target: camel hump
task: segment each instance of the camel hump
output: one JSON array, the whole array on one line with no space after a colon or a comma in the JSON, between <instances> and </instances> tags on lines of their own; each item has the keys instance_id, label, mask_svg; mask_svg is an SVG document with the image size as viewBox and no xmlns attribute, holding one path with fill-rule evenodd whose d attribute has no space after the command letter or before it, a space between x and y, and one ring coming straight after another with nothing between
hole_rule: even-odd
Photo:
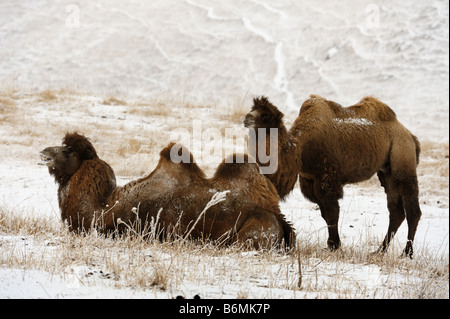
<instances>
[{"instance_id":1,"label":"camel hump","mask_svg":"<svg viewBox=\"0 0 450 319\"><path fill-rule=\"evenodd\" d=\"M184 163L188 163L192 162L193 158L193 157L189 150L183 146L183 145L172 142L162 149L160 153L160 157L174 162L178 162L177 160Z\"/></svg>"},{"instance_id":2,"label":"camel hump","mask_svg":"<svg viewBox=\"0 0 450 319\"><path fill-rule=\"evenodd\" d=\"M192 175L194 175L200 178L205 178L205 174L196 163L191 152L185 147L183 145L171 142L165 148L161 150L160 155L160 164L163 160L165 164L174 165L178 165L184 169Z\"/></svg>"},{"instance_id":3,"label":"camel hump","mask_svg":"<svg viewBox=\"0 0 450 319\"><path fill-rule=\"evenodd\" d=\"M254 174L259 174L258 166L254 158L245 154L232 154L223 160L221 164L218 167L214 175L215 178L234 178L243 177L248 178L249 175Z\"/></svg>"},{"instance_id":4,"label":"camel hump","mask_svg":"<svg viewBox=\"0 0 450 319\"><path fill-rule=\"evenodd\" d=\"M349 109L354 109L359 111L357 112L367 113L367 117L375 117L382 121L393 121L397 119L396 113L386 104L382 102L378 99L374 97L370 96L366 96L359 102L353 106L349 107Z\"/></svg>"},{"instance_id":5,"label":"camel hump","mask_svg":"<svg viewBox=\"0 0 450 319\"><path fill-rule=\"evenodd\" d=\"M343 112L343 108L340 104L330 100L328 100L319 95L315 94L311 94L309 99L304 102L300 110L300 114L305 112L310 109L314 108L317 110L314 112L319 112L323 117L327 114L332 117L337 116L341 116Z\"/></svg>"},{"instance_id":6,"label":"camel hump","mask_svg":"<svg viewBox=\"0 0 450 319\"><path fill-rule=\"evenodd\" d=\"M302 105L300 109L299 114L305 113L307 111L315 106L318 101L323 101L324 99L318 95L311 94L309 99L305 100Z\"/></svg>"},{"instance_id":7,"label":"camel hump","mask_svg":"<svg viewBox=\"0 0 450 319\"><path fill-rule=\"evenodd\" d=\"M326 99L319 95L315 94L310 94L310 99L319 99L325 101L326 101Z\"/></svg>"},{"instance_id":8,"label":"camel hump","mask_svg":"<svg viewBox=\"0 0 450 319\"><path fill-rule=\"evenodd\" d=\"M98 156L94 147L88 138L82 135L75 131L76 132L70 133L66 133L66 134L63 140L63 144L71 148L75 152L79 154L81 160L86 160L98 158Z\"/></svg>"}]
</instances>

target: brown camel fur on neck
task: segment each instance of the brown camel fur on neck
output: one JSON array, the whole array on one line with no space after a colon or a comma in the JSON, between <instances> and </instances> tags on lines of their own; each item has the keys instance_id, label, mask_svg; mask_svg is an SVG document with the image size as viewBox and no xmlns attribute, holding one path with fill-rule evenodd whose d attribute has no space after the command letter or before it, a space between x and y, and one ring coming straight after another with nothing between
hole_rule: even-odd
<instances>
[{"instance_id":1,"label":"brown camel fur on neck","mask_svg":"<svg viewBox=\"0 0 450 319\"><path fill-rule=\"evenodd\" d=\"M255 98L251 112L246 115L243 125L252 129L257 129L256 136L263 131L266 135L265 144L270 142L270 128L278 128L278 168L275 173L267 176L277 189L279 196L283 199L293 190L298 177L303 195L313 202L318 204L329 230L328 247L333 250L341 246L338 230L339 206L338 200L343 197L343 186L350 183L357 183L368 179L376 173L386 191L390 218L388 232L378 251L385 251L391 239L406 216L408 224L408 241L403 253L411 257L413 252L412 244L421 214L418 197L419 192L416 169L419 162L420 146L417 138L398 121L393 110L382 102L372 97L366 97L353 106L345 107L316 95L312 95L303 104L296 120L288 132L283 123L283 114L265 97ZM257 138L256 143L261 140Z\"/></svg>"}]
</instances>

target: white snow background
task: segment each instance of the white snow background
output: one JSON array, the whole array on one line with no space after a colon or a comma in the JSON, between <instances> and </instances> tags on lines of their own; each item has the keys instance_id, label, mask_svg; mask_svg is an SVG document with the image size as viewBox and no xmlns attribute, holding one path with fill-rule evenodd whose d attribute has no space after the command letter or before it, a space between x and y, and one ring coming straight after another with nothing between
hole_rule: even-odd
<instances>
[{"instance_id":1,"label":"white snow background","mask_svg":"<svg viewBox=\"0 0 450 319\"><path fill-rule=\"evenodd\" d=\"M101 124L105 118L120 119L124 107L109 108L101 103L105 96L116 96L131 100L178 101L171 104L214 105L226 114L233 106L242 105L249 110L253 96L265 95L284 112L287 127L293 122L303 101L311 94L318 94L344 105L352 105L367 95L373 95L393 108L401 122L423 141L442 146L448 165L449 118L449 3L445 0L423 1L305 1L282 0L215 1L195 0L119 1L62 1L32 0L12 1L0 0L0 88L12 88L18 91L18 105L25 110L29 106L39 123L67 122L76 127L72 120L83 121L83 114L66 113L68 101L58 110L57 103L37 103L30 92L64 89L78 92L77 103L89 103L93 126ZM118 289L100 284L82 285L74 284L74 279L50 276L42 271L11 269L0 266L0 298L166 298L181 293L201 292L203 297L218 298L237 297L238 287L193 287L187 282L182 292L138 291L129 288ZM12 149L0 159L0 201L8 206L58 218L56 187L44 168L36 166L39 149L30 148L37 158L21 160L22 151ZM352 185L345 188L345 196L341 203L340 227L343 244L349 246L370 228L381 239L387 229L388 215L384 193L380 187ZM422 215L415 241L416 250L427 249L448 259L449 200L447 188L421 194ZM304 199L297 187L280 208L299 232L315 234L326 245L325 224L315 206ZM371 264L352 267L350 273L370 286L380 280L380 269ZM0 123L3 145L15 145L27 124L21 122L15 129ZM248 296L286 298L315 296L284 290L260 293L252 287ZM123 135L127 127L150 129L141 118L127 117ZM406 240L407 226L404 222L395 238L402 247ZM0 243L25 240L32 250L33 241L0 234ZM172 115L150 120L153 130L158 125L163 128ZM210 121L210 114L203 112L187 115L192 120ZM42 148L60 143L62 135L42 143ZM139 176L118 176L122 183ZM233 125L242 126L238 120Z\"/></svg>"}]
</instances>

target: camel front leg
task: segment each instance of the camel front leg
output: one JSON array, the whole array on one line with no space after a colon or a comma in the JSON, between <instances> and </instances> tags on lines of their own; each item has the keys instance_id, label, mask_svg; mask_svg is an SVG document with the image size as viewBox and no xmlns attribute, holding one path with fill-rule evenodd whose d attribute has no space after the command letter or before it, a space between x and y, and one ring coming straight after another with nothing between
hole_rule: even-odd
<instances>
[{"instance_id":1,"label":"camel front leg","mask_svg":"<svg viewBox=\"0 0 450 319\"><path fill-rule=\"evenodd\" d=\"M238 240L243 243L249 243L256 249L269 249L279 245L284 236L283 228L280 222L273 213L258 209L248 217L240 228L237 233Z\"/></svg>"},{"instance_id":2,"label":"camel front leg","mask_svg":"<svg viewBox=\"0 0 450 319\"><path fill-rule=\"evenodd\" d=\"M327 242L328 248L333 251L339 248L341 244L339 235L338 230L339 208L339 204L337 200L331 201L323 202L319 203L319 207L321 212L322 217L323 217L327 224L328 230L328 234L329 236Z\"/></svg>"},{"instance_id":3,"label":"camel front leg","mask_svg":"<svg viewBox=\"0 0 450 319\"><path fill-rule=\"evenodd\" d=\"M337 199L329 199L332 197L339 198L339 196L342 197L342 190L339 192L335 192L336 196L328 196L326 189L322 189L317 185L321 185L321 183L301 176L299 178L301 192L307 199L319 205L322 217L326 221L328 228L329 237L327 243L330 250L337 250L340 246L340 240L338 232L339 204Z\"/></svg>"}]
</instances>

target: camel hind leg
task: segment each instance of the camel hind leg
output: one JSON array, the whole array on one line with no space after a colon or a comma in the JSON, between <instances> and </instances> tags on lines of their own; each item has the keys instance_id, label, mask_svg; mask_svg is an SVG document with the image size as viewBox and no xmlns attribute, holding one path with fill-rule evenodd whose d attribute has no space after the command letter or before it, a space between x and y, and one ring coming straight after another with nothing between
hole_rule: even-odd
<instances>
[{"instance_id":1,"label":"camel hind leg","mask_svg":"<svg viewBox=\"0 0 450 319\"><path fill-rule=\"evenodd\" d=\"M392 237L395 233L400 225L406 217L408 228L407 243L404 249L404 255L412 258L413 252L413 243L416 231L421 215L421 211L418 198L419 192L416 170L418 159L417 143L405 142L400 147L392 146L390 160L390 167L387 171L377 173L387 195L388 205L390 216L388 232L381 247L382 251L386 249Z\"/></svg>"},{"instance_id":2,"label":"camel hind leg","mask_svg":"<svg viewBox=\"0 0 450 319\"><path fill-rule=\"evenodd\" d=\"M386 252L387 249L392 239L400 226L403 222L405 218L405 214L402 197L396 192L392 182L392 178L379 170L378 177L382 185L385 189L385 192L387 196L387 203L389 214L389 224L387 233L378 251L379 252Z\"/></svg>"},{"instance_id":3,"label":"camel hind leg","mask_svg":"<svg viewBox=\"0 0 450 319\"><path fill-rule=\"evenodd\" d=\"M403 196L403 204L405 208L408 227L407 243L404 250L404 255L412 258L413 252L413 243L418 224L421 216L421 210L419 205L418 196L409 195L411 196Z\"/></svg>"},{"instance_id":4,"label":"camel hind leg","mask_svg":"<svg viewBox=\"0 0 450 319\"><path fill-rule=\"evenodd\" d=\"M273 213L263 210L257 210L249 215L240 228L237 233L237 240L243 243L249 243L256 249L269 249L278 245L283 238L284 232L281 223Z\"/></svg>"}]
</instances>

